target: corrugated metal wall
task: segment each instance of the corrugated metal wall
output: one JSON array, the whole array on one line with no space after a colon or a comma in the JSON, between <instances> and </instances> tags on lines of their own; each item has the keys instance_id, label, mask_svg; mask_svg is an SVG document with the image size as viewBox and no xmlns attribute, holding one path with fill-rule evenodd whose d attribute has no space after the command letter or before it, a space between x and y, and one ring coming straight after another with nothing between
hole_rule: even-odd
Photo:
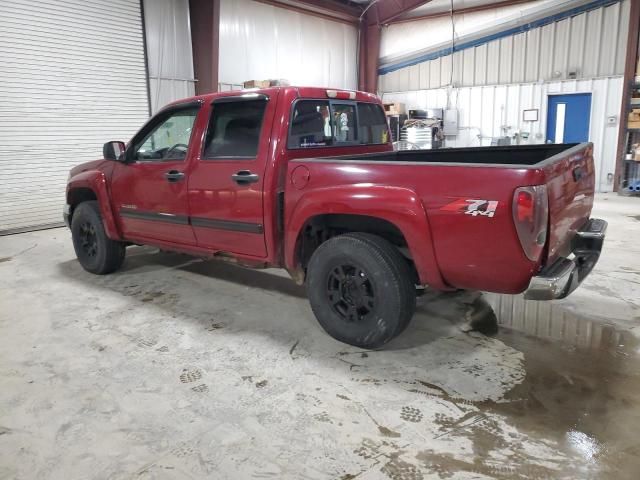
<instances>
[{"instance_id":1,"label":"corrugated metal wall","mask_svg":"<svg viewBox=\"0 0 640 480\"><path fill-rule=\"evenodd\" d=\"M128 140L148 117L148 98L139 0L114 0L110 2L88 2L77 0L39 1L13 0L0 2L0 171L0 234L62 223L62 208L65 202L66 179L70 168L85 161L101 158L103 142L110 140Z\"/></svg>"},{"instance_id":2,"label":"corrugated metal wall","mask_svg":"<svg viewBox=\"0 0 640 480\"><path fill-rule=\"evenodd\" d=\"M169 102L183 98L193 96L195 92L195 85L189 16L189 5L188 0L144 0L145 27L150 91L151 107L153 114Z\"/></svg>"},{"instance_id":3,"label":"corrugated metal wall","mask_svg":"<svg viewBox=\"0 0 640 480\"><path fill-rule=\"evenodd\" d=\"M546 134L547 100L549 95L564 93L592 93L591 117L589 138L594 144L594 154L596 162L596 185L599 191L605 192L612 191L616 156L619 121L613 124L607 123L607 116L619 116L623 82L621 77L588 80L509 85L466 87L450 90L446 88L407 92L385 93L382 101L406 103L407 108L447 108L447 97L450 96L449 107L458 109L459 132L457 137L448 137L446 147L460 147L489 145L492 137L504 136L502 126L510 127L507 133L512 136L515 132L527 132L531 135L526 143L544 143ZM539 122L522 122L522 111L526 109L539 109Z\"/></svg>"},{"instance_id":4,"label":"corrugated metal wall","mask_svg":"<svg viewBox=\"0 0 640 480\"><path fill-rule=\"evenodd\" d=\"M222 0L220 8L220 37L219 82L227 86L240 85L246 80L254 79L287 78L292 84L353 89L357 87L357 29L353 26L328 20L249 0Z\"/></svg>"},{"instance_id":5,"label":"corrugated metal wall","mask_svg":"<svg viewBox=\"0 0 640 480\"><path fill-rule=\"evenodd\" d=\"M476 47L457 52L453 56L449 55L391 72L380 76L379 88L381 92L392 92L439 88L452 83L457 86L473 86L562 80L572 78L569 73L574 71L578 79L623 75L630 0L625 0L593 10L519 34L492 41Z\"/></svg>"}]
</instances>

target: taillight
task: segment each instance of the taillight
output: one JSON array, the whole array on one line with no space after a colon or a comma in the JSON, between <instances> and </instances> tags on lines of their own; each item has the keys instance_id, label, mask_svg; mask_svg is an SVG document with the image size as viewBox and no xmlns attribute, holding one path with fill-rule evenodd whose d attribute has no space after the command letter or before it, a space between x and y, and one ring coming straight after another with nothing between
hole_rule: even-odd
<instances>
[{"instance_id":1,"label":"taillight","mask_svg":"<svg viewBox=\"0 0 640 480\"><path fill-rule=\"evenodd\" d=\"M549 214L548 207L548 199L546 186L541 185L539 186L530 186L517 188L514 195L513 204L513 216L516 229L521 245L526 256L533 261L538 261L546 243L548 219Z\"/></svg>"}]
</instances>

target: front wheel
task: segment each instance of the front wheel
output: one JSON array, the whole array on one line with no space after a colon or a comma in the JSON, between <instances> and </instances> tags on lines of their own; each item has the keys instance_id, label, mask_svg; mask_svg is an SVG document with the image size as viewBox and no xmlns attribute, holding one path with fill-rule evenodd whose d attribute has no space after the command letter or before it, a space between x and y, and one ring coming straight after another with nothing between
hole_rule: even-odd
<instances>
[{"instance_id":1,"label":"front wheel","mask_svg":"<svg viewBox=\"0 0 640 480\"><path fill-rule=\"evenodd\" d=\"M345 343L363 348L378 348L400 334L407 326L415 310L416 292L409 266L398 250L385 240L375 235L363 233L350 233L331 238L319 246L310 259L307 270L307 291L312 309L321 326L334 338Z\"/></svg>"},{"instance_id":2,"label":"front wheel","mask_svg":"<svg viewBox=\"0 0 640 480\"><path fill-rule=\"evenodd\" d=\"M124 260L125 254L125 243L112 240L105 233L97 201L86 201L77 206L73 213L71 225L72 238L75 252L81 266L88 272L101 275L110 273L120 268Z\"/></svg>"}]
</instances>

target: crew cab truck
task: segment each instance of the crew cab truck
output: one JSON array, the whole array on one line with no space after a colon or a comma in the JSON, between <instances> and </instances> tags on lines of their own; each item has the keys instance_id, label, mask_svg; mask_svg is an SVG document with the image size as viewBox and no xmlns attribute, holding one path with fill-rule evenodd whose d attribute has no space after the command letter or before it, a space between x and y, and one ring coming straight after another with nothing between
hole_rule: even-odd
<instances>
[{"instance_id":1,"label":"crew cab truck","mask_svg":"<svg viewBox=\"0 0 640 480\"><path fill-rule=\"evenodd\" d=\"M597 262L605 236L606 221L590 218L594 194L594 169L592 144L447 149L424 151L394 151L380 100L372 94L316 88L281 87L197 96L171 104L151 118L129 142L107 142L102 150L104 158L77 166L70 171L64 217L71 229L74 248L82 268L96 274L107 274L120 268L128 245L145 244L207 258L220 258L253 268L284 267L298 284L305 283L313 312L324 329L336 339L359 347L378 348L403 331L414 313L417 289L426 287L439 290L473 289L508 294L524 293L528 299L549 300L565 297L578 286Z\"/></svg>"}]
</instances>

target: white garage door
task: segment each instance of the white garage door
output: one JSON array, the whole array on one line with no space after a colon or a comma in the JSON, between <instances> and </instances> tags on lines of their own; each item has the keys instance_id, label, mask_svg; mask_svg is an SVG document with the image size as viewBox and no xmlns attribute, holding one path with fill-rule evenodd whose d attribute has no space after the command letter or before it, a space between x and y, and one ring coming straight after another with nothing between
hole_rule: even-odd
<instances>
[{"instance_id":1,"label":"white garage door","mask_svg":"<svg viewBox=\"0 0 640 480\"><path fill-rule=\"evenodd\" d=\"M110 140L128 140L148 117L148 99L140 0L10 0L2 0L0 6L0 233L4 234L60 224L67 175L71 167L84 161L101 158L103 142Z\"/></svg>"}]
</instances>

